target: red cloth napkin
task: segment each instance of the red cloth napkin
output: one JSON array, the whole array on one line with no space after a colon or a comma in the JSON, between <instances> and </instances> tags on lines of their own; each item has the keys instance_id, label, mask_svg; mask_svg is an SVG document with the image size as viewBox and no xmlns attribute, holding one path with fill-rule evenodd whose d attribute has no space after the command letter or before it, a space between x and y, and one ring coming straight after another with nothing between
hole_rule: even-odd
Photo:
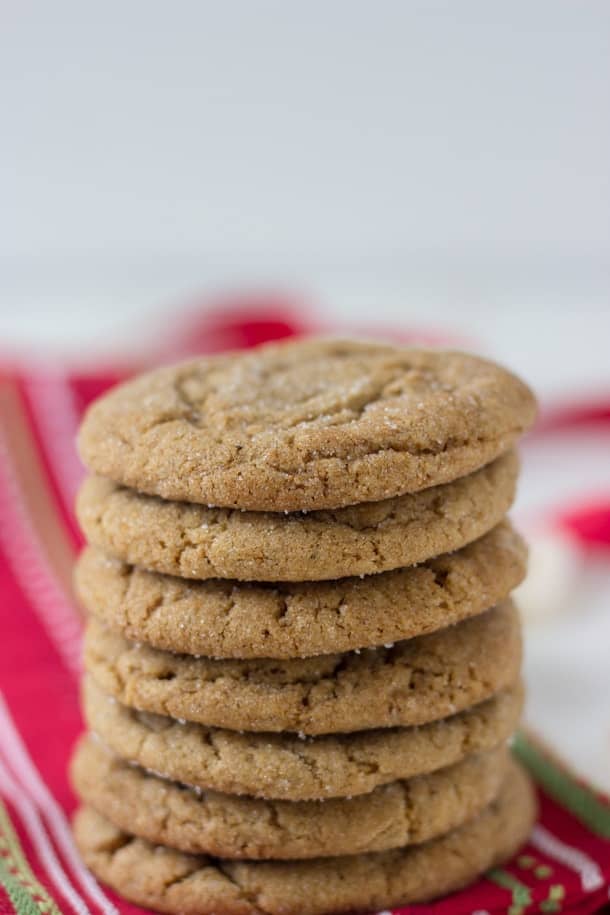
<instances>
[{"instance_id":1,"label":"red cloth napkin","mask_svg":"<svg viewBox=\"0 0 610 915\"><path fill-rule=\"evenodd\" d=\"M116 371L81 376L13 371L0 375L0 739L0 912L24 915L64 913L117 915L143 912L97 884L82 865L72 843L68 824L76 802L65 775L71 748L83 726L78 703L82 620L71 593L71 564L82 541L72 513L74 495L83 473L73 447L79 418L89 402L120 377ZM473 886L433 904L394 910L402 915L485 915L495 913L567 912L580 915L599 910L607 901L610 882L610 804L545 756L535 745L520 737L515 748L538 782L541 815L530 843L505 867L491 872ZM238 312L212 316L173 341L164 353L177 358L183 351L206 351L247 345L314 330L278 302L256 314ZM610 514L607 505L581 515L566 515L562 523L575 524L583 540L610 542ZM601 412L610 420L610 405L604 405Z\"/></svg>"}]
</instances>

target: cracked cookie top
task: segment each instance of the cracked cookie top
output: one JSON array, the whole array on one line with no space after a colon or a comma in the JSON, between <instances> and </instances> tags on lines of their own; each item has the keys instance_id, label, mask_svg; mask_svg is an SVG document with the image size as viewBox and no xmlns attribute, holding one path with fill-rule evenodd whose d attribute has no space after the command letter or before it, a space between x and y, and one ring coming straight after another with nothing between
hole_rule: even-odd
<instances>
[{"instance_id":1,"label":"cracked cookie top","mask_svg":"<svg viewBox=\"0 0 610 915\"><path fill-rule=\"evenodd\" d=\"M507 450L535 419L535 400L530 390L510 372L484 359L461 353L397 348L380 344L328 341L304 341L268 346L238 354L203 358L145 374L100 398L87 412L79 436L80 453L87 467L114 481L163 498L254 510L291 511L333 508L392 497L456 479L477 469Z\"/></svg>"},{"instance_id":2,"label":"cracked cookie top","mask_svg":"<svg viewBox=\"0 0 610 915\"><path fill-rule=\"evenodd\" d=\"M84 667L102 691L135 708L215 727L251 731L292 731L312 735L421 724L453 714L482 701L517 681L521 659L520 621L515 607L509 602L447 628L387 647L298 659L222 660L171 653L128 641L91 618L85 634Z\"/></svg>"},{"instance_id":3,"label":"cracked cookie top","mask_svg":"<svg viewBox=\"0 0 610 915\"><path fill-rule=\"evenodd\" d=\"M493 462L460 479L411 494L339 509L287 514L210 508L192 503L168 501L119 486L102 477L86 478L77 500L77 516L89 542L113 556L140 567L188 579L236 579L241 581L302 582L371 574L412 565L465 546L498 524L513 502L519 465L515 452L509 452Z\"/></svg>"},{"instance_id":4,"label":"cracked cookie top","mask_svg":"<svg viewBox=\"0 0 610 915\"><path fill-rule=\"evenodd\" d=\"M413 728L387 728L304 739L293 733L243 732L209 727L131 708L102 692L90 677L85 677L82 696L84 716L91 731L120 757L163 777L204 790L291 801L314 800L367 794L382 785L435 771L455 764L469 755L491 750L506 742L517 726L523 705L524 688L519 682L481 702L449 717Z\"/></svg>"},{"instance_id":5,"label":"cracked cookie top","mask_svg":"<svg viewBox=\"0 0 610 915\"><path fill-rule=\"evenodd\" d=\"M447 768L405 780L397 780L355 797L336 798L324 801L290 801L235 796L172 782L123 760L90 735L81 738L71 762L71 779L77 795L116 825L150 841L192 853L205 853L223 857L253 859L302 859L380 851L423 842L455 828L482 811L497 796L507 769L508 752L504 745L486 753L473 754Z\"/></svg>"},{"instance_id":6,"label":"cracked cookie top","mask_svg":"<svg viewBox=\"0 0 610 915\"><path fill-rule=\"evenodd\" d=\"M260 584L222 580L196 581L151 572L110 557L91 547L83 551L77 565L75 579L77 593L86 610L126 638L162 649L193 655L240 658L281 658L304 657L382 645L428 633L473 616L503 600L524 577L526 565L526 544L505 520L486 535L458 551L437 557L423 564L389 572L334 581Z\"/></svg>"}]
</instances>

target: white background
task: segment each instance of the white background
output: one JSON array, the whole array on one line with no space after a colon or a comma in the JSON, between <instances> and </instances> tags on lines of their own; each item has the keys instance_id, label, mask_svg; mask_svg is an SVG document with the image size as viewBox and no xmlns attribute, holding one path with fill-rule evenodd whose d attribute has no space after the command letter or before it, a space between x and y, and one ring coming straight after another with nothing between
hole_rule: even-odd
<instances>
[{"instance_id":1,"label":"white background","mask_svg":"<svg viewBox=\"0 0 610 915\"><path fill-rule=\"evenodd\" d=\"M610 5L602 0L459 0L312 0L308 2L110 0L97 3L24 1L3 4L0 34L0 76L3 88L0 153L1 175L0 352L55 354L86 362L102 349L125 350L159 333L183 303L217 288L274 285L306 293L325 316L374 318L453 329L475 339L525 374L546 394L610 386Z\"/></svg>"}]
</instances>

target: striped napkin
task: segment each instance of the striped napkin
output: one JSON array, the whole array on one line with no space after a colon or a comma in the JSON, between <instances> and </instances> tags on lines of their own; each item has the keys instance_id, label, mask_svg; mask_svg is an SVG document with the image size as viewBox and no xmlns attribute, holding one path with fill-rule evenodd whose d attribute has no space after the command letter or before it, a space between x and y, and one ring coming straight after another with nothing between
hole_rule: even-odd
<instances>
[{"instance_id":1,"label":"striped napkin","mask_svg":"<svg viewBox=\"0 0 610 915\"><path fill-rule=\"evenodd\" d=\"M610 804L607 798L610 761L610 482L605 480L610 427L610 401L553 413L525 447L524 497L517 508L517 518L534 540L533 572L523 594L530 650L525 663L531 698L524 731L514 749L538 781L541 816L528 845L508 866L491 872L473 886L436 903L394 910L401 915L478 915L564 912L582 915L599 910L608 902L610 881ZM76 802L65 775L70 751L83 726L78 703L82 619L72 594L71 567L82 541L71 509L83 472L73 446L81 414L90 401L129 372L115 369L78 375L39 370L0 370L0 913L31 915L63 913L121 915L143 912L96 883L83 866L71 841L69 821ZM154 360L177 358L189 351L210 352L315 331L281 301L264 301L257 310L211 313L154 353ZM584 444L601 452L574 481L574 458ZM566 483L565 468L572 468L572 492ZM140 369L146 359L133 359Z\"/></svg>"}]
</instances>

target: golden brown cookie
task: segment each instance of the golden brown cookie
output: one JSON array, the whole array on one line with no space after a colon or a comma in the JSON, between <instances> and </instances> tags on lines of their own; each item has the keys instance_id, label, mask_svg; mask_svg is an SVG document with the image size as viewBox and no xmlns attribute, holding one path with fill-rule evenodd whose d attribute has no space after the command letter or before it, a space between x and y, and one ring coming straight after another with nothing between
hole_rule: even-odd
<instances>
[{"instance_id":1,"label":"golden brown cookie","mask_svg":"<svg viewBox=\"0 0 610 915\"><path fill-rule=\"evenodd\" d=\"M250 733L211 728L129 708L101 692L90 677L86 677L83 686L84 715L90 729L121 757L171 780L221 792L295 801L353 796L370 792L381 785L427 773L455 764L468 755L492 750L504 743L516 729L523 705L523 687L520 683L465 711L429 724L411 728L390 728L303 739L294 734Z\"/></svg>"},{"instance_id":2,"label":"golden brown cookie","mask_svg":"<svg viewBox=\"0 0 610 915\"><path fill-rule=\"evenodd\" d=\"M447 484L378 503L366 503L334 511L293 514L212 509L196 504L169 502L126 489L98 476L85 480L78 497L77 514L87 539L102 550L131 564L185 578L224 578L273 582L321 580L377 573L418 563L463 546L486 533L502 519L514 498L519 463L513 451L470 475Z\"/></svg>"},{"instance_id":3,"label":"golden brown cookie","mask_svg":"<svg viewBox=\"0 0 610 915\"><path fill-rule=\"evenodd\" d=\"M452 830L477 814L497 796L507 769L508 751L503 747L487 753L470 756L450 768L404 781L391 783L354 798L339 798L323 801L298 801L266 800L194 789L162 778L125 762L100 743L87 736L80 741L72 761L71 774L74 787L81 800L98 811L117 826L151 842L198 854L202 853L229 858L266 859L307 858L380 851L422 842Z\"/></svg>"},{"instance_id":4,"label":"golden brown cookie","mask_svg":"<svg viewBox=\"0 0 610 915\"><path fill-rule=\"evenodd\" d=\"M77 564L75 580L77 593L85 608L107 626L130 639L162 649L196 655L245 659L259 657L296 658L376 646L425 634L477 614L503 600L523 579L526 567L526 545L514 529L505 521L469 546L415 566L371 576L329 582L254 584L214 580L195 582L138 569L92 548L85 549Z\"/></svg>"},{"instance_id":5,"label":"golden brown cookie","mask_svg":"<svg viewBox=\"0 0 610 915\"><path fill-rule=\"evenodd\" d=\"M301 861L231 861L184 854L137 838L113 826L91 808L82 808L76 815L74 827L76 841L87 865L100 880L136 904L163 912L184 915L343 915L355 912L370 912L433 899L465 886L491 867L497 866L512 857L527 839L537 814L534 792L524 772L513 761L499 796L481 814L450 833L420 845L385 852Z\"/></svg>"},{"instance_id":6,"label":"golden brown cookie","mask_svg":"<svg viewBox=\"0 0 610 915\"><path fill-rule=\"evenodd\" d=\"M293 660L215 660L175 654L132 643L91 619L85 635L85 668L104 692L135 708L223 728L257 731L295 731L313 735L385 727L418 725L451 715L486 699L515 682L519 674L521 643L519 616L510 601L444 630L382 648Z\"/></svg>"},{"instance_id":7,"label":"golden brown cookie","mask_svg":"<svg viewBox=\"0 0 610 915\"><path fill-rule=\"evenodd\" d=\"M535 419L535 400L530 390L510 372L484 359L461 353L398 348L379 344L321 340L284 343L228 355L208 357L153 371L111 390L89 408L80 431L78 448L87 467L117 482L168 499L230 507L275 511L332 508L390 497L456 479L489 462L508 449Z\"/></svg>"}]
</instances>

